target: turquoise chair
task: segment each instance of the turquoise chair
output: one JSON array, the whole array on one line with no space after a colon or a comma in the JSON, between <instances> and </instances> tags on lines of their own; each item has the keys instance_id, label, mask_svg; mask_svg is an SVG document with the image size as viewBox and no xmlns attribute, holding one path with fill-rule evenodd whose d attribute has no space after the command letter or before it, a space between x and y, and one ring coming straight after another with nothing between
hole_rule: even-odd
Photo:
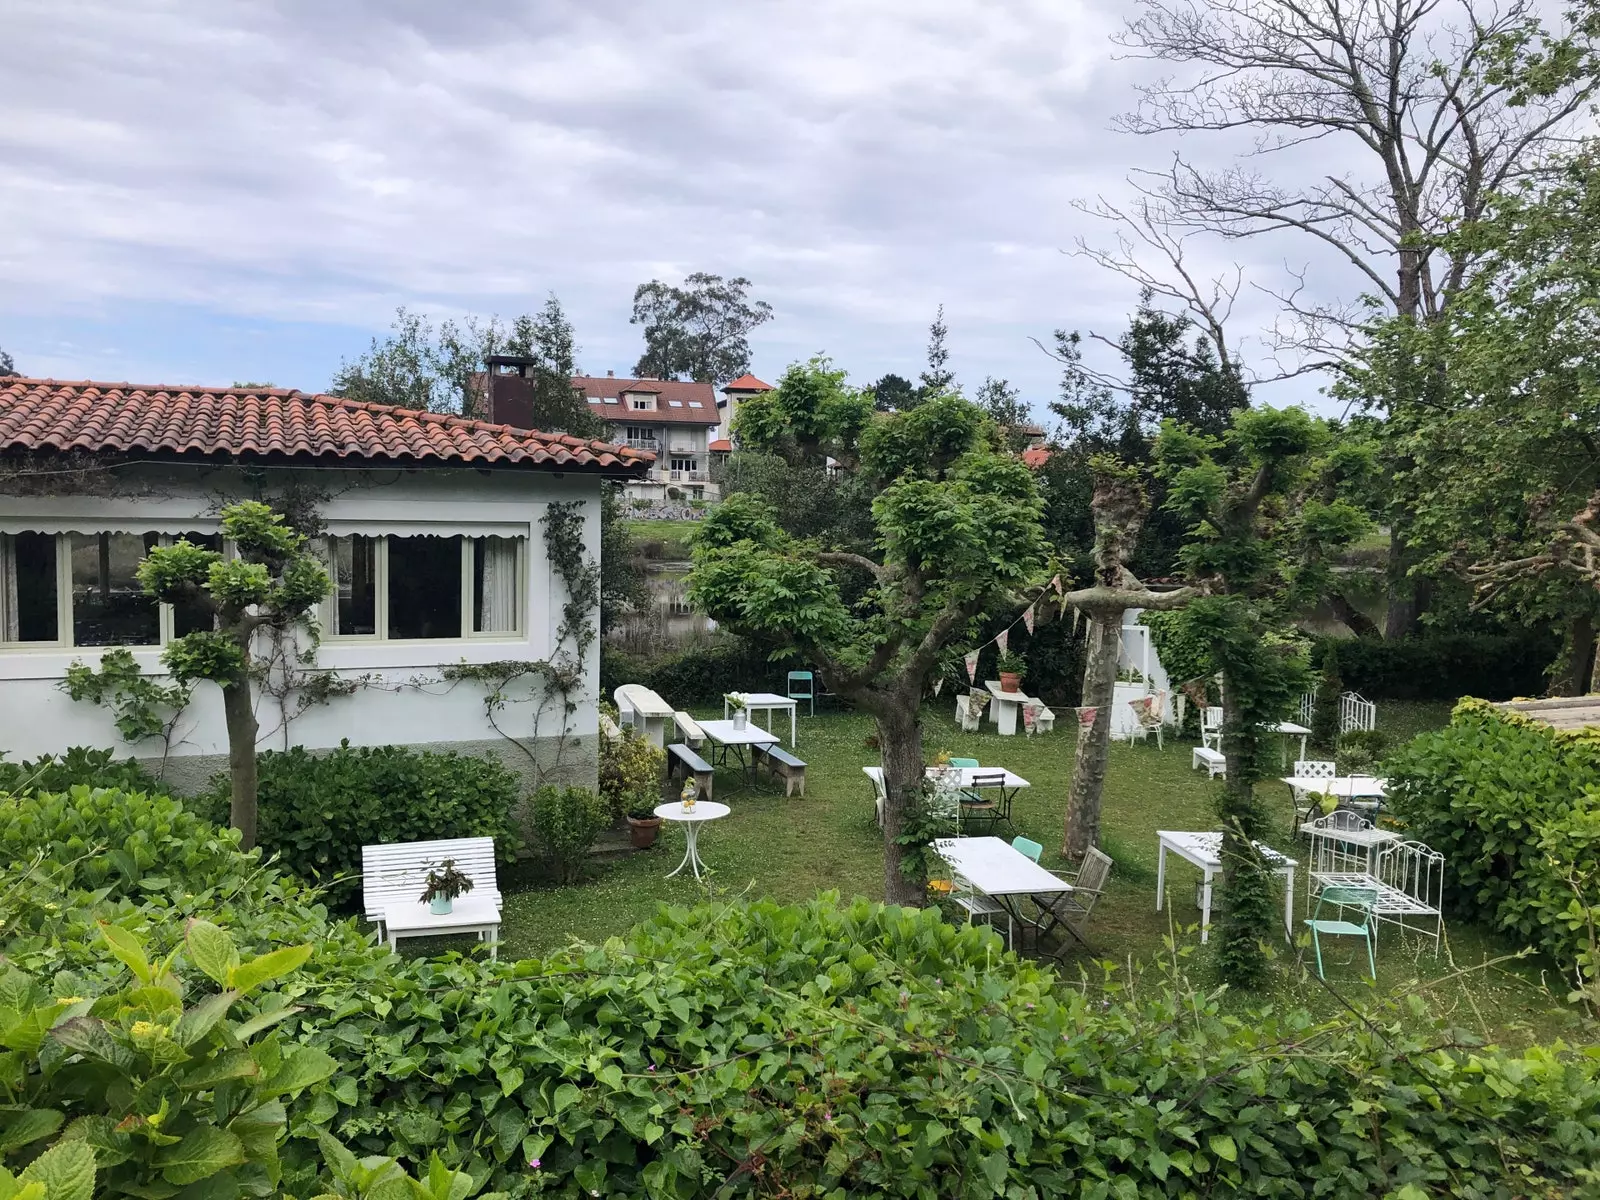
<instances>
[{"instance_id":1,"label":"turquoise chair","mask_svg":"<svg viewBox=\"0 0 1600 1200\"><path fill-rule=\"evenodd\" d=\"M1319 893L1312 917L1304 922L1312 932L1319 978L1325 979L1320 943L1321 935L1361 937L1364 941L1368 952L1370 975L1376 979L1374 922L1378 891L1373 887L1349 886L1327 886ZM1344 919L1344 912L1351 908L1362 916L1360 923ZM1321 915L1325 906L1333 908L1337 914L1332 918L1325 918Z\"/></svg>"},{"instance_id":2,"label":"turquoise chair","mask_svg":"<svg viewBox=\"0 0 1600 1200\"><path fill-rule=\"evenodd\" d=\"M797 700L803 698L808 700L808 715L815 716L815 680L813 671L792 670L787 673L786 690L786 698ZM797 690L796 683L804 683L804 691Z\"/></svg>"},{"instance_id":3,"label":"turquoise chair","mask_svg":"<svg viewBox=\"0 0 1600 1200\"><path fill-rule=\"evenodd\" d=\"M977 768L981 765L978 760L973 758L959 758L953 757L949 759L949 766L961 768Z\"/></svg>"},{"instance_id":4,"label":"turquoise chair","mask_svg":"<svg viewBox=\"0 0 1600 1200\"><path fill-rule=\"evenodd\" d=\"M1025 855L1037 864L1040 860L1043 848L1040 843L1019 835L1013 839L1011 844L1013 849Z\"/></svg>"}]
</instances>

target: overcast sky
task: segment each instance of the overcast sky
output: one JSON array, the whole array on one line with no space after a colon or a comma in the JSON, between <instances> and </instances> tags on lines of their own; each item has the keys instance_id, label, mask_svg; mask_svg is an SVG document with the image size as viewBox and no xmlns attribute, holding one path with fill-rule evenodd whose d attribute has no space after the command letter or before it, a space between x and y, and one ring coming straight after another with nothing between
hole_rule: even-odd
<instances>
[{"instance_id":1,"label":"overcast sky","mask_svg":"<svg viewBox=\"0 0 1600 1200\"><path fill-rule=\"evenodd\" d=\"M577 325L583 370L628 372L641 348L628 318L634 285L699 270L749 277L777 314L754 338L754 371L770 380L789 362L825 350L863 383L889 370L915 377L935 307L945 304L954 371L970 393L987 374L1010 378L1039 410L1056 394L1057 367L1029 342L1060 326L1118 332L1135 298L1132 286L1067 253L1077 236L1106 237L1071 201L1119 191L1130 167L1160 164L1171 147L1111 130L1145 67L1115 58L1120 0L604 0L445 4L421 0L170 0L6 0L0 26L7 52L0 122L0 337L24 374L177 384L264 380L313 391L387 326L397 304L440 315L527 312L555 291ZM1270 273L1305 254L1294 245L1251 244L1252 271ZM1270 306L1248 296L1235 319L1241 331L1267 322ZM1301 380L1267 399L1314 399L1316 387ZM1228 148L1188 145L1185 152L1221 160Z\"/></svg>"}]
</instances>

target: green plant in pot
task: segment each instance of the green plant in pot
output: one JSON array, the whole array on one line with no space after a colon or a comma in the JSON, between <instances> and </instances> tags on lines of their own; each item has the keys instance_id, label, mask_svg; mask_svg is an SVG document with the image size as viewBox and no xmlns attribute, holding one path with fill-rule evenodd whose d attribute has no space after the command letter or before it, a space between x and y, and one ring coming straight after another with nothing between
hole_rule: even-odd
<instances>
[{"instance_id":1,"label":"green plant in pot","mask_svg":"<svg viewBox=\"0 0 1600 1200\"><path fill-rule=\"evenodd\" d=\"M1018 692L1023 678L1026 672L1026 661L1021 655L1008 650L1000 653L997 665L1001 690L1005 692Z\"/></svg>"},{"instance_id":2,"label":"green plant in pot","mask_svg":"<svg viewBox=\"0 0 1600 1200\"><path fill-rule=\"evenodd\" d=\"M447 859L434 865L429 871L420 901L429 904L432 914L445 915L452 912L454 899L471 891L475 884L470 877L455 868L454 859Z\"/></svg>"},{"instance_id":3,"label":"green plant in pot","mask_svg":"<svg viewBox=\"0 0 1600 1200\"><path fill-rule=\"evenodd\" d=\"M725 700L731 713L733 724L736 729L745 729L748 719L747 703L745 697L739 693L729 693L725 695Z\"/></svg>"}]
</instances>

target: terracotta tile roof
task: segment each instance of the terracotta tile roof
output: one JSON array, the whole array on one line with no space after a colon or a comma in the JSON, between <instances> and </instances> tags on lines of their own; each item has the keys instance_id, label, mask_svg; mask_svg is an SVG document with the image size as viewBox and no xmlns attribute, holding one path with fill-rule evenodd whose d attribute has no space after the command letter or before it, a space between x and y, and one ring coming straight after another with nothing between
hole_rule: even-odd
<instances>
[{"instance_id":1,"label":"terracotta tile roof","mask_svg":"<svg viewBox=\"0 0 1600 1200\"><path fill-rule=\"evenodd\" d=\"M1049 460L1052 452L1046 447L1034 447L1023 451L1020 456L1022 463L1031 469L1037 469L1044 466Z\"/></svg>"},{"instance_id":2,"label":"terracotta tile roof","mask_svg":"<svg viewBox=\"0 0 1600 1200\"><path fill-rule=\"evenodd\" d=\"M571 384L586 397L592 410L606 420L620 424L650 425L655 424L714 425L720 423L715 392L711 384L674 380L638 380L630 378L574 376ZM647 411L632 411L620 398L629 391L655 393L656 409Z\"/></svg>"},{"instance_id":3,"label":"terracotta tile roof","mask_svg":"<svg viewBox=\"0 0 1600 1200\"><path fill-rule=\"evenodd\" d=\"M655 458L648 453L557 433L542 433L458 417L282 389L154 386L13 378L0 380L0 452L67 451L168 454L242 458L330 458L358 464L375 461L512 466L622 474L637 473Z\"/></svg>"},{"instance_id":4,"label":"terracotta tile roof","mask_svg":"<svg viewBox=\"0 0 1600 1200\"><path fill-rule=\"evenodd\" d=\"M774 390L772 386L760 380L748 372L738 378L725 385L722 391L763 391Z\"/></svg>"},{"instance_id":5,"label":"terracotta tile roof","mask_svg":"<svg viewBox=\"0 0 1600 1200\"><path fill-rule=\"evenodd\" d=\"M733 447L730 439L718 439L710 442L708 446L708 452L731 452Z\"/></svg>"}]
</instances>

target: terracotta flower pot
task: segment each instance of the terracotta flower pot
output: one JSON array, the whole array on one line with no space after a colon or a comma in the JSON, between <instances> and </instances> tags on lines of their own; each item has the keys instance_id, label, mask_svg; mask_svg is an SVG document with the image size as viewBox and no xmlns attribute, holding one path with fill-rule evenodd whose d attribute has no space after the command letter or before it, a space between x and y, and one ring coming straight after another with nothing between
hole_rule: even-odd
<instances>
[{"instance_id":1,"label":"terracotta flower pot","mask_svg":"<svg viewBox=\"0 0 1600 1200\"><path fill-rule=\"evenodd\" d=\"M662 819L658 817L640 818L630 816L626 818L629 826L631 844L638 849L646 849L653 845L657 839L659 829L662 824Z\"/></svg>"},{"instance_id":2,"label":"terracotta flower pot","mask_svg":"<svg viewBox=\"0 0 1600 1200\"><path fill-rule=\"evenodd\" d=\"M1020 691L1021 675L1018 673L1001 671L999 675L1001 690L1008 693L1015 693Z\"/></svg>"}]
</instances>

